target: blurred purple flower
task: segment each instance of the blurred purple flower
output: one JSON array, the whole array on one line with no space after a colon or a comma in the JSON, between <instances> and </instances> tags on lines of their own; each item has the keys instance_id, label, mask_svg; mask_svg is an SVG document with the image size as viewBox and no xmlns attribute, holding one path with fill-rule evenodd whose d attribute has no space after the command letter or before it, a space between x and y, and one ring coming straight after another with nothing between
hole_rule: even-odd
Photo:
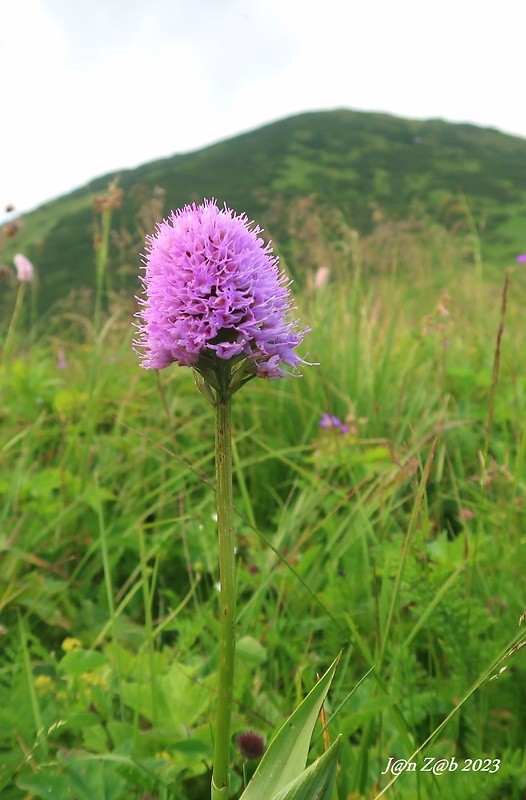
<instances>
[{"instance_id":1,"label":"blurred purple flower","mask_svg":"<svg viewBox=\"0 0 526 800\"><path fill-rule=\"evenodd\" d=\"M294 351L309 329L298 331L297 322L288 319L292 304L286 275L278 270L278 259L259 235L261 229L251 223L245 214L237 215L226 206L220 210L214 201L205 200L202 205L191 204L171 213L170 217L157 225L156 233L147 237L143 283L145 298L138 301L145 307L135 315L140 318L139 335L134 344L142 361L141 366L147 369L161 369L175 362L182 366L196 367L201 357L240 361L247 358L247 371L262 377L276 379L289 374L284 365L296 372L298 364L305 363Z\"/></svg>"},{"instance_id":2,"label":"blurred purple flower","mask_svg":"<svg viewBox=\"0 0 526 800\"><path fill-rule=\"evenodd\" d=\"M22 254L16 254L13 259L17 274L17 277L20 282L30 282L33 280L34 270L32 263Z\"/></svg>"},{"instance_id":3,"label":"blurred purple flower","mask_svg":"<svg viewBox=\"0 0 526 800\"><path fill-rule=\"evenodd\" d=\"M327 429L338 429L342 433L347 433L349 429L338 417L328 414L329 413L324 413L320 421L320 427Z\"/></svg>"},{"instance_id":4,"label":"blurred purple flower","mask_svg":"<svg viewBox=\"0 0 526 800\"><path fill-rule=\"evenodd\" d=\"M68 367L68 363L63 350L59 349L57 353L57 368L62 369L67 369Z\"/></svg>"},{"instance_id":5,"label":"blurred purple flower","mask_svg":"<svg viewBox=\"0 0 526 800\"><path fill-rule=\"evenodd\" d=\"M327 413L324 413L320 421L320 427L325 428L331 428L338 427L342 424L340 419Z\"/></svg>"},{"instance_id":6,"label":"blurred purple flower","mask_svg":"<svg viewBox=\"0 0 526 800\"><path fill-rule=\"evenodd\" d=\"M520 254L516 256L516 262L519 263L526 263L526 254Z\"/></svg>"}]
</instances>

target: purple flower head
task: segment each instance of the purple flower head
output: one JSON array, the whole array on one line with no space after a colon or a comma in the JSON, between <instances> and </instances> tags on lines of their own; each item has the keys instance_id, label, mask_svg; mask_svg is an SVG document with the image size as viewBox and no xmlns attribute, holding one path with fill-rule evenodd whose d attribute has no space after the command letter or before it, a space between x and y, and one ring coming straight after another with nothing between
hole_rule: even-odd
<instances>
[{"instance_id":1,"label":"purple flower head","mask_svg":"<svg viewBox=\"0 0 526 800\"><path fill-rule=\"evenodd\" d=\"M320 421L320 427L325 428L335 428L340 427L342 423L340 419L327 413L324 413Z\"/></svg>"},{"instance_id":2,"label":"purple flower head","mask_svg":"<svg viewBox=\"0 0 526 800\"><path fill-rule=\"evenodd\" d=\"M261 758L265 751L265 740L262 735L253 731L245 731L238 734L236 738L236 743L244 759L249 760L255 760Z\"/></svg>"},{"instance_id":3,"label":"purple flower head","mask_svg":"<svg viewBox=\"0 0 526 800\"><path fill-rule=\"evenodd\" d=\"M327 413L324 413L320 421L320 427L327 429L338 430L342 433L348 433L349 429L347 425L343 423L338 417L331 415Z\"/></svg>"},{"instance_id":4,"label":"purple flower head","mask_svg":"<svg viewBox=\"0 0 526 800\"><path fill-rule=\"evenodd\" d=\"M158 225L154 234L147 237L143 283L145 298L139 301L144 307L137 315L141 320L138 337L134 342L142 361L141 366L147 369L161 369L174 363L195 368L207 377L218 359L236 364L245 361L244 374L275 379L290 374L284 366L295 372L299 363L306 363L294 352L308 330L298 331L297 322L289 319L292 303L286 277L278 268L278 259L259 235L261 228L252 226L245 214L237 215L226 206L220 210L214 201L205 200L202 205L191 204L171 213L170 217Z\"/></svg>"},{"instance_id":5,"label":"purple flower head","mask_svg":"<svg viewBox=\"0 0 526 800\"><path fill-rule=\"evenodd\" d=\"M526 254L520 254L516 256L516 262L519 263L526 263Z\"/></svg>"}]
</instances>

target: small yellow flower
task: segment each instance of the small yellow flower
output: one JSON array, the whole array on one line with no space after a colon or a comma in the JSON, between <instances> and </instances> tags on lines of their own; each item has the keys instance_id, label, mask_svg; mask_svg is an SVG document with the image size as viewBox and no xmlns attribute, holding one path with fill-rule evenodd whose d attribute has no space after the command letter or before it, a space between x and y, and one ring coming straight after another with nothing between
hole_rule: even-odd
<instances>
[{"instance_id":1,"label":"small yellow flower","mask_svg":"<svg viewBox=\"0 0 526 800\"><path fill-rule=\"evenodd\" d=\"M82 643L79 639L72 637L67 637L62 643L61 647L64 652L68 653L84 649Z\"/></svg>"},{"instance_id":2,"label":"small yellow flower","mask_svg":"<svg viewBox=\"0 0 526 800\"><path fill-rule=\"evenodd\" d=\"M108 680L101 675L95 672L87 672L80 675L80 680L84 685L89 686L99 686L104 690L108 690Z\"/></svg>"},{"instance_id":3,"label":"small yellow flower","mask_svg":"<svg viewBox=\"0 0 526 800\"><path fill-rule=\"evenodd\" d=\"M37 691L40 696L44 697L52 693L54 686L54 681L50 676L46 675L40 675L35 678L34 684Z\"/></svg>"}]
</instances>

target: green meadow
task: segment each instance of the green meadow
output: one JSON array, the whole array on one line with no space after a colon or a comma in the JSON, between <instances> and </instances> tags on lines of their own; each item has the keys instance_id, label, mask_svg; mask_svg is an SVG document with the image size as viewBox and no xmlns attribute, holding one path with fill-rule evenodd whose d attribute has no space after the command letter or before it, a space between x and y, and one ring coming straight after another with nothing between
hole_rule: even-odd
<instances>
[{"instance_id":1,"label":"green meadow","mask_svg":"<svg viewBox=\"0 0 526 800\"><path fill-rule=\"evenodd\" d=\"M258 762L244 760L234 740L240 731L257 731L268 741L340 652L340 663L324 710L331 742L341 733L343 743L333 800L439 800L520 800L526 791L526 725L525 598L526 376L524 372L526 275L514 261L485 261L467 205L457 206L454 227L416 212L397 223L378 209L371 230L359 235L341 210L317 207L309 197L294 204L282 263L293 276L298 317L312 331L305 337L303 377L276 381L254 380L233 397L238 600L238 640L232 740L232 784L237 798ZM6 799L204 800L209 794L218 653L218 575L214 488L213 409L196 390L190 369L172 367L158 373L142 370L132 347L133 291L118 291L118 269L131 268L116 237L92 254L104 292L99 304L88 290L39 314L32 283L17 306L20 285L8 280L3 298L0 427L0 795ZM328 746L318 722L311 751L312 760ZM346 428L320 426L324 413L337 417ZM329 269L326 284L317 269Z\"/></svg>"}]
</instances>

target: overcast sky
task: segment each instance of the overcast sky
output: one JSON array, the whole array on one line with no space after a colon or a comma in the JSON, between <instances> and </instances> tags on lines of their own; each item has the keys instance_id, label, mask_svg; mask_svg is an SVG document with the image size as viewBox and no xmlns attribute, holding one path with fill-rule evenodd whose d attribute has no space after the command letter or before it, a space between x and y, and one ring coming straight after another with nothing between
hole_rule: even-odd
<instances>
[{"instance_id":1,"label":"overcast sky","mask_svg":"<svg viewBox=\"0 0 526 800\"><path fill-rule=\"evenodd\" d=\"M9 202L21 212L80 185L100 174L203 146L297 112L340 107L382 111L413 118L438 117L493 127L526 137L524 0L501 0L496 5L473 0L444 0L432 4L419 0L133 0L0 0L0 73L2 77L2 121L0 129L0 214Z\"/></svg>"}]
</instances>

